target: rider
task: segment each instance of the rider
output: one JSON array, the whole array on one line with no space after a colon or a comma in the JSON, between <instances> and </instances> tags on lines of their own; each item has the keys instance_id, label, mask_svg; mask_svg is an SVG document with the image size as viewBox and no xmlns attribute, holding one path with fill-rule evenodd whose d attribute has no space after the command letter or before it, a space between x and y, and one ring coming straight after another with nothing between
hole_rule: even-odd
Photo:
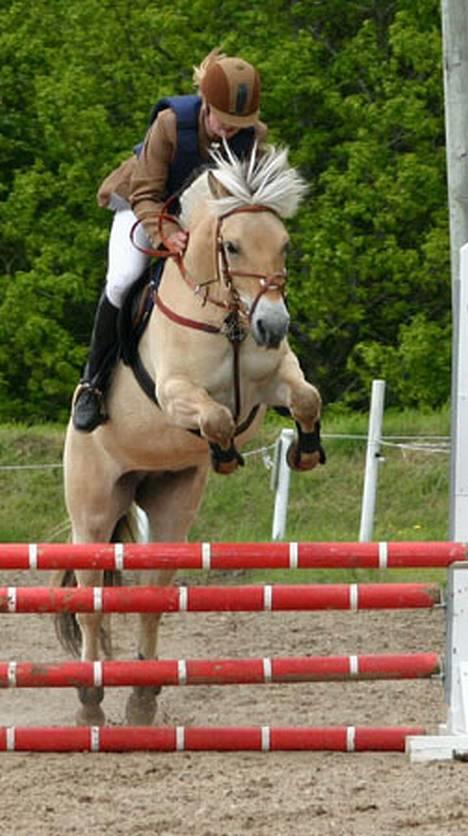
<instances>
[{"instance_id":1,"label":"rider","mask_svg":"<svg viewBox=\"0 0 468 836\"><path fill-rule=\"evenodd\" d=\"M130 232L136 221L141 221L134 233L137 246L157 248L160 243L158 231L158 215L168 197L176 193L190 174L209 160L209 149L212 143L225 140L237 156L248 155L255 142L263 144L267 133L267 126L259 121L260 81L257 70L241 58L227 56L214 49L194 72L194 82L198 89L198 95L176 96L160 100L153 110L152 119L143 144L137 147L134 154L106 178L98 192L98 204L115 211L109 242L106 285L97 307L88 360L73 406L73 424L78 431L90 432L107 419L103 401L117 353L117 317L125 295L147 266L149 257L134 247L130 239ZM183 254L187 243L187 233L175 225L166 235L171 247Z\"/></svg>"}]
</instances>

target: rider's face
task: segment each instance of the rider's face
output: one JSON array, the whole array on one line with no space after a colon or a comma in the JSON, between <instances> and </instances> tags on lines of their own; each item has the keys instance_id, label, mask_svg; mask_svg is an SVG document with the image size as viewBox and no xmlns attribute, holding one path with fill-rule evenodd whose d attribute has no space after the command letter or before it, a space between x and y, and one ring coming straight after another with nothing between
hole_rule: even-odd
<instances>
[{"instance_id":1,"label":"rider's face","mask_svg":"<svg viewBox=\"0 0 468 836\"><path fill-rule=\"evenodd\" d=\"M211 133L216 138L229 140L237 133L239 129L230 125L223 123L209 107L206 116L206 122L209 133Z\"/></svg>"}]
</instances>

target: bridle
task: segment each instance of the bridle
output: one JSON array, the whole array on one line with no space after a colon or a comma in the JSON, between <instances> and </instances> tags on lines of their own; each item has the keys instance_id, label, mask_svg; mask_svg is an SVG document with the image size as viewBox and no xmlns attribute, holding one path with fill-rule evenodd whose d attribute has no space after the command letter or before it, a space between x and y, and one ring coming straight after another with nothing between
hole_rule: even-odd
<instances>
[{"instance_id":1,"label":"bridle","mask_svg":"<svg viewBox=\"0 0 468 836\"><path fill-rule=\"evenodd\" d=\"M238 419L241 412L240 393L239 347L247 334L246 322L250 325L259 302L264 295L272 291L279 291L283 299L286 294L287 269L271 274L236 270L232 270L228 260L223 232L223 222L235 214L269 212L277 216L275 210L266 206L254 204L235 208L220 215L217 219L215 232L216 266L214 278L198 283L191 277L184 262L183 256L171 243L164 230L164 223L176 224L180 229L185 230L179 219L168 211L170 205L176 198L172 197L164 205L158 216L158 231L162 244L161 248L153 249L140 246L134 239L135 230L141 222L137 221L131 229L130 236L133 245L140 251L152 257L173 259L179 269L180 275L196 296L201 297L203 308L208 304L227 310L227 314L221 326L216 325L182 316L164 303L159 294L158 289L153 289L153 301L160 311L168 318L182 326L214 334L225 335L233 349L233 370L235 397L234 421ZM240 277L255 279L259 281L259 289L250 307L243 302L233 280ZM221 284L228 292L228 300L219 300L210 296L210 287L216 283Z\"/></svg>"},{"instance_id":2,"label":"bridle","mask_svg":"<svg viewBox=\"0 0 468 836\"><path fill-rule=\"evenodd\" d=\"M287 274L286 270L272 274L248 272L248 271L232 270L227 257L225 243L222 233L222 226L224 221L235 214L269 212L277 216L276 212L271 208L260 205L252 205L239 207L223 214L218 217L215 236L217 259L216 257L216 280L224 285L228 290L231 297L230 310L235 310L244 315L250 324L258 304L263 295L274 290L280 291L281 295L285 297ZM235 277L252 278L259 281L259 290L252 304L249 309L243 304L233 281Z\"/></svg>"},{"instance_id":3,"label":"bridle","mask_svg":"<svg viewBox=\"0 0 468 836\"><path fill-rule=\"evenodd\" d=\"M137 221L132 228L130 235L133 245L140 251L150 256L160 258L173 258L183 279L197 296L201 296L203 307L208 303L226 310L230 313L236 312L243 315L250 325L259 301L265 293L276 290L284 297L286 292L287 271L285 270L271 274L232 270L227 255L222 230L224 221L235 214L268 212L276 216L276 211L270 207L254 204L235 208L220 215L217 219L215 234L216 257L215 261L216 267L215 277L202 282L196 282L187 271L182 255L170 242L164 230L164 223L176 224L181 230L185 230L177 216L170 214L168 209L175 198L171 197L164 205L158 216L158 231L162 244L161 248L153 249L140 246L134 239L135 230L141 222ZM236 277L257 279L261 287L249 309L243 303L233 281ZM210 286L216 283L224 285L230 295L227 301L213 299L209 293ZM211 331L212 325L207 330Z\"/></svg>"}]
</instances>

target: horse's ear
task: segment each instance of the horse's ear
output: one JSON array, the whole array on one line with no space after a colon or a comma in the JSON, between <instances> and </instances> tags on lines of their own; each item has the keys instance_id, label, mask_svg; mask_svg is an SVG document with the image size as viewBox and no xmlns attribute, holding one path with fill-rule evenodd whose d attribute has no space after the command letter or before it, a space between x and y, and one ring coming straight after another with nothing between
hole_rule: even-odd
<instances>
[{"instance_id":1,"label":"horse's ear","mask_svg":"<svg viewBox=\"0 0 468 836\"><path fill-rule=\"evenodd\" d=\"M214 175L212 171L208 171L208 184L210 191L212 195L215 199L220 199L225 197L230 194L226 188L222 184Z\"/></svg>"}]
</instances>

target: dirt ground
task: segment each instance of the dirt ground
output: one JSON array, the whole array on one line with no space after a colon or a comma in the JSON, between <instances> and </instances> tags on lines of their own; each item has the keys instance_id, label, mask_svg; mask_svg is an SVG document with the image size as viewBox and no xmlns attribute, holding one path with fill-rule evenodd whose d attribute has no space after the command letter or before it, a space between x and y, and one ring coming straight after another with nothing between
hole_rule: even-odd
<instances>
[{"instance_id":1,"label":"dirt ground","mask_svg":"<svg viewBox=\"0 0 468 836\"><path fill-rule=\"evenodd\" d=\"M398 834L405 836L468 836L468 763L411 764L404 754L279 753L79 754L1 754L0 759L0 833L15 836L62 836L66 834L184 836L290 836L384 836ZM177 614L166 616L161 631L160 654L164 658L338 654L443 650L443 613L438 611L361 613ZM424 725L432 733L446 716L440 681L249 686L165 688L160 697L157 723L189 725L342 725ZM71 689L31 690L0 690L0 725L66 725L72 723L78 699ZM1 615L1 659L55 661L66 658L58 646L50 616ZM134 658L134 616L113 616L116 658ZM110 724L122 723L126 689L107 689L104 705ZM25 579L4 572L0 584L25 584ZM43 572L28 579L29 584L43 584L48 580Z\"/></svg>"}]
</instances>

